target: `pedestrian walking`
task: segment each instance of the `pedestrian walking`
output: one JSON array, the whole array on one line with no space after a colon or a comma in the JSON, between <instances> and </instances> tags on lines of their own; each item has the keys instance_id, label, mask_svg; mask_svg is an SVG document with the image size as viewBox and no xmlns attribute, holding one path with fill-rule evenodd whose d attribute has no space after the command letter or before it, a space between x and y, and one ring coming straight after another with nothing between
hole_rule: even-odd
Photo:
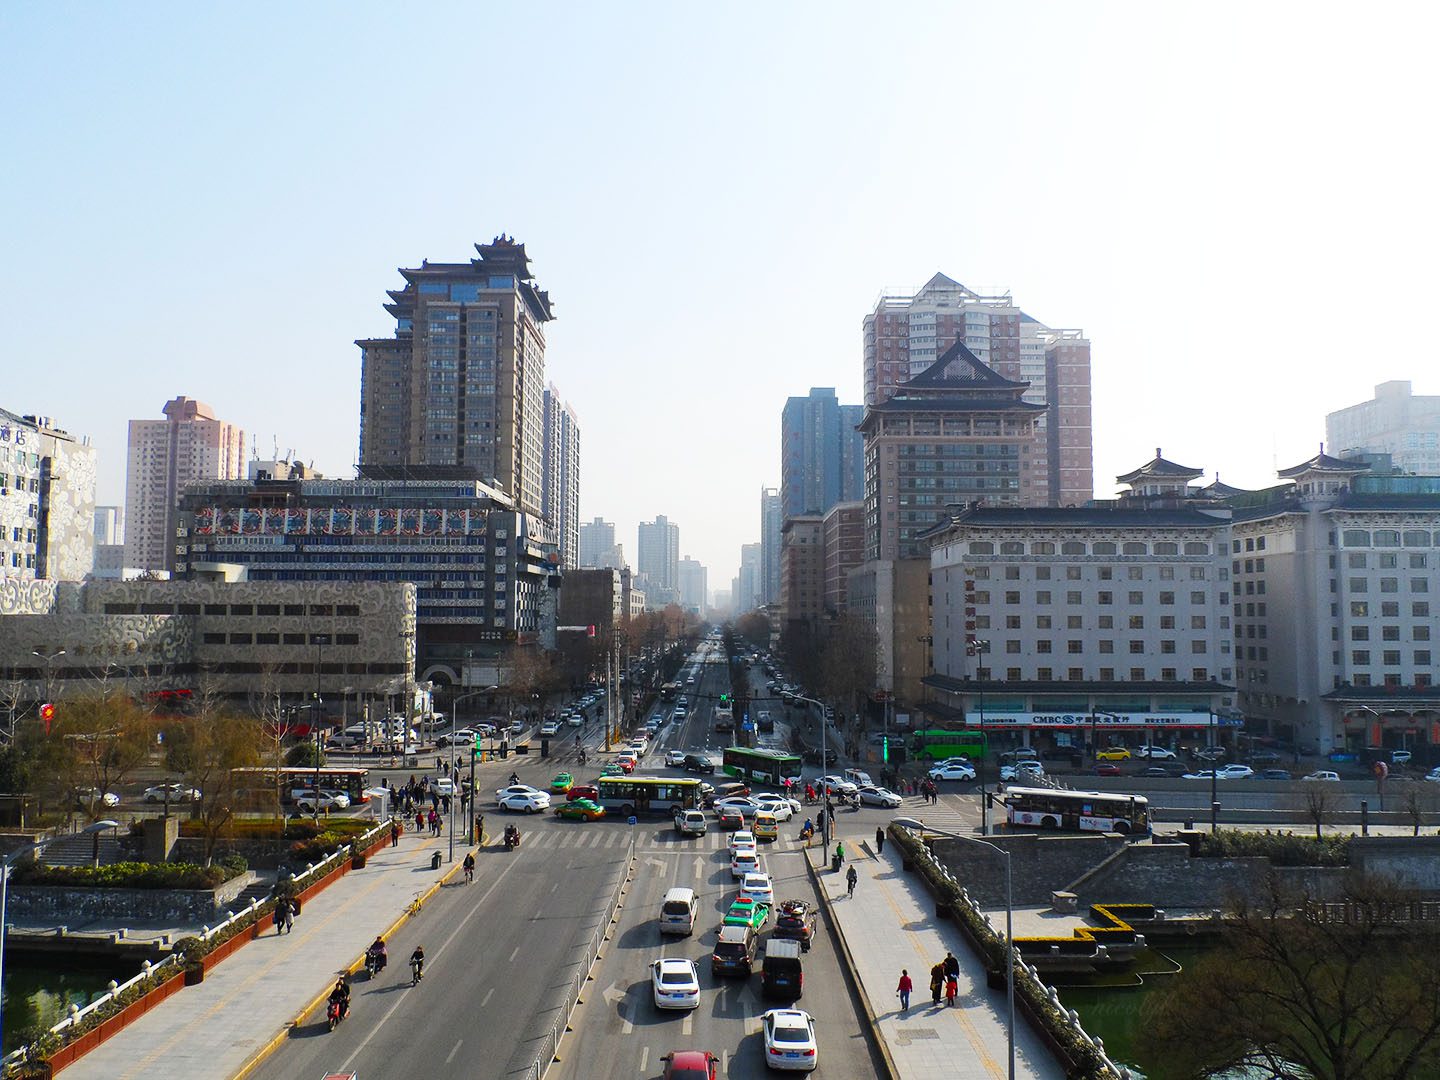
<instances>
[{"instance_id":1,"label":"pedestrian walking","mask_svg":"<svg viewBox=\"0 0 1440 1080\"><path fill-rule=\"evenodd\" d=\"M947 1006L952 1007L956 1004L956 1000L958 993L958 981L956 977L952 976L948 976L946 980L945 991Z\"/></svg>"},{"instance_id":2,"label":"pedestrian walking","mask_svg":"<svg viewBox=\"0 0 1440 1080\"><path fill-rule=\"evenodd\" d=\"M877 849L877 855L883 853L885 835L883 827L877 826L875 837Z\"/></svg>"},{"instance_id":3,"label":"pedestrian walking","mask_svg":"<svg viewBox=\"0 0 1440 1080\"><path fill-rule=\"evenodd\" d=\"M952 952L948 951L942 963L942 967L943 973L947 979L958 979L959 969L959 962Z\"/></svg>"},{"instance_id":4,"label":"pedestrian walking","mask_svg":"<svg viewBox=\"0 0 1440 1080\"><path fill-rule=\"evenodd\" d=\"M897 992L900 998L901 1002L902 1011L908 1011L910 998L911 993L913 989L913 982L909 975L907 969L902 969L902 971L897 988Z\"/></svg>"},{"instance_id":5,"label":"pedestrian walking","mask_svg":"<svg viewBox=\"0 0 1440 1080\"><path fill-rule=\"evenodd\" d=\"M282 897L278 902L277 907L281 915L281 931L286 933L293 932L294 910L294 901L289 897Z\"/></svg>"},{"instance_id":6,"label":"pedestrian walking","mask_svg":"<svg viewBox=\"0 0 1440 1080\"><path fill-rule=\"evenodd\" d=\"M425 824L425 815L423 810L416 810L416 829L417 833L421 832L424 828Z\"/></svg>"},{"instance_id":7,"label":"pedestrian walking","mask_svg":"<svg viewBox=\"0 0 1440 1080\"><path fill-rule=\"evenodd\" d=\"M402 830L399 820L392 818L390 834L391 838L392 848L397 847Z\"/></svg>"},{"instance_id":8,"label":"pedestrian walking","mask_svg":"<svg viewBox=\"0 0 1440 1080\"><path fill-rule=\"evenodd\" d=\"M932 996L932 1004L938 1006L940 1002L944 978L942 963L937 963L930 969L930 988Z\"/></svg>"}]
</instances>

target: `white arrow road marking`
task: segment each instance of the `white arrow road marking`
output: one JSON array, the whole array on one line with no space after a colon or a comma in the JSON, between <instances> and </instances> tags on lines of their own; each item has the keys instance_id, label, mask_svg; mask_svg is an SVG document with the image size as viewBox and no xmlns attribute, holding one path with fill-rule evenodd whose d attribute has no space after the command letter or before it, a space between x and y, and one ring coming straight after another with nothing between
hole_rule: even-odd
<instances>
[{"instance_id":1,"label":"white arrow road marking","mask_svg":"<svg viewBox=\"0 0 1440 1080\"><path fill-rule=\"evenodd\" d=\"M693 864L693 876L698 877L703 875L706 859L702 856L696 854Z\"/></svg>"}]
</instances>

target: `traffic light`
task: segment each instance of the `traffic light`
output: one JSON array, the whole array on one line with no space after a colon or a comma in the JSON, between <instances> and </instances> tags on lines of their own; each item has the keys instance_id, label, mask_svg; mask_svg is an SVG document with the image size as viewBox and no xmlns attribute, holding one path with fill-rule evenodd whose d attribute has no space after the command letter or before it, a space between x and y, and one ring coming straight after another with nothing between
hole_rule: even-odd
<instances>
[{"instance_id":1,"label":"traffic light","mask_svg":"<svg viewBox=\"0 0 1440 1080\"><path fill-rule=\"evenodd\" d=\"M720 704L723 706L729 706L731 699L731 695L727 693L722 693L720 696Z\"/></svg>"},{"instance_id":2,"label":"traffic light","mask_svg":"<svg viewBox=\"0 0 1440 1080\"><path fill-rule=\"evenodd\" d=\"M889 758L888 749L889 737L886 735L882 737L882 762L888 764Z\"/></svg>"}]
</instances>

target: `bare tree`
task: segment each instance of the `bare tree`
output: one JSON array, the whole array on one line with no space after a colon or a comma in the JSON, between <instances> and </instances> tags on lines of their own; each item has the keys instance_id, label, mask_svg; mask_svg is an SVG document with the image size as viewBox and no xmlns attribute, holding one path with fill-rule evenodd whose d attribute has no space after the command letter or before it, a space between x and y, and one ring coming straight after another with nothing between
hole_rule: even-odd
<instances>
[{"instance_id":1,"label":"bare tree","mask_svg":"<svg viewBox=\"0 0 1440 1080\"><path fill-rule=\"evenodd\" d=\"M555 668L551 655L538 645L524 645L517 643L507 648L500 660L501 685L514 701L521 702L524 709L532 708L535 698L548 692L553 687L556 675Z\"/></svg>"},{"instance_id":2,"label":"bare tree","mask_svg":"<svg viewBox=\"0 0 1440 1080\"><path fill-rule=\"evenodd\" d=\"M1440 1075L1440 968L1436 964L1433 931L1408 919L1409 897L1378 881L1352 881L1342 904L1329 905L1283 890L1274 879L1257 900L1236 902L1222 943L1146 1003L1138 1027L1142 1045L1175 1077L1208 1079L1244 1069L1278 1080L1413 1080Z\"/></svg>"},{"instance_id":3,"label":"bare tree","mask_svg":"<svg viewBox=\"0 0 1440 1080\"><path fill-rule=\"evenodd\" d=\"M68 803L76 803L93 820L104 814L103 795L112 792L148 761L157 727L152 714L124 697L117 697L105 702L98 698L71 698L59 705L48 735L42 735L39 753L40 769L37 775L44 778L43 785Z\"/></svg>"},{"instance_id":4,"label":"bare tree","mask_svg":"<svg viewBox=\"0 0 1440 1080\"><path fill-rule=\"evenodd\" d=\"M820 651L815 691L821 699L832 705L850 728L846 736L853 743L857 737L853 725L860 698L874 689L876 678L876 638L873 629L865 621L849 616L843 616L827 625Z\"/></svg>"},{"instance_id":5,"label":"bare tree","mask_svg":"<svg viewBox=\"0 0 1440 1080\"><path fill-rule=\"evenodd\" d=\"M261 765L270 742L259 720L233 715L218 709L206 709L172 724L167 737L167 766L183 775L186 784L200 792L200 798L191 805L192 815L199 822L204 840L204 861L209 866L219 842L233 818L243 793L252 786L235 769Z\"/></svg>"},{"instance_id":6,"label":"bare tree","mask_svg":"<svg viewBox=\"0 0 1440 1080\"><path fill-rule=\"evenodd\" d=\"M12 679L0 682L0 711L4 711L0 718L4 725L3 739L7 744L15 741L16 728L19 721L24 718L27 710L23 710L19 707L29 697L24 680Z\"/></svg>"},{"instance_id":7,"label":"bare tree","mask_svg":"<svg viewBox=\"0 0 1440 1080\"><path fill-rule=\"evenodd\" d=\"M1340 800L1334 790L1323 781L1311 781L1305 783L1299 799L1299 809L1305 819L1314 825L1316 840L1322 839L1322 827L1331 820L1340 806Z\"/></svg>"},{"instance_id":8,"label":"bare tree","mask_svg":"<svg viewBox=\"0 0 1440 1080\"><path fill-rule=\"evenodd\" d=\"M1436 807L1436 798L1430 789L1422 783L1412 783L1406 786L1401 799L1401 812L1412 824L1414 836L1418 836L1427 818L1434 814Z\"/></svg>"}]
</instances>

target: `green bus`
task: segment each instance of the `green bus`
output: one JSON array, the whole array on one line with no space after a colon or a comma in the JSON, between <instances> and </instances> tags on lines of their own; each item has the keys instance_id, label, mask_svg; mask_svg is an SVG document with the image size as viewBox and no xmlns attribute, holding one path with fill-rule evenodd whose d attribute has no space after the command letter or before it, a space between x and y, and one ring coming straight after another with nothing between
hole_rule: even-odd
<instances>
[{"instance_id":1,"label":"green bus","mask_svg":"<svg viewBox=\"0 0 1440 1080\"><path fill-rule=\"evenodd\" d=\"M964 756L976 762L987 754L988 740L985 732L971 729L929 729L913 732L910 739L910 751L912 756L919 760L937 761L952 757Z\"/></svg>"},{"instance_id":2,"label":"green bus","mask_svg":"<svg viewBox=\"0 0 1440 1080\"><path fill-rule=\"evenodd\" d=\"M798 784L802 775L802 762L800 756L775 749L732 746L723 750L722 767L724 772L738 779L782 787L788 778Z\"/></svg>"}]
</instances>

